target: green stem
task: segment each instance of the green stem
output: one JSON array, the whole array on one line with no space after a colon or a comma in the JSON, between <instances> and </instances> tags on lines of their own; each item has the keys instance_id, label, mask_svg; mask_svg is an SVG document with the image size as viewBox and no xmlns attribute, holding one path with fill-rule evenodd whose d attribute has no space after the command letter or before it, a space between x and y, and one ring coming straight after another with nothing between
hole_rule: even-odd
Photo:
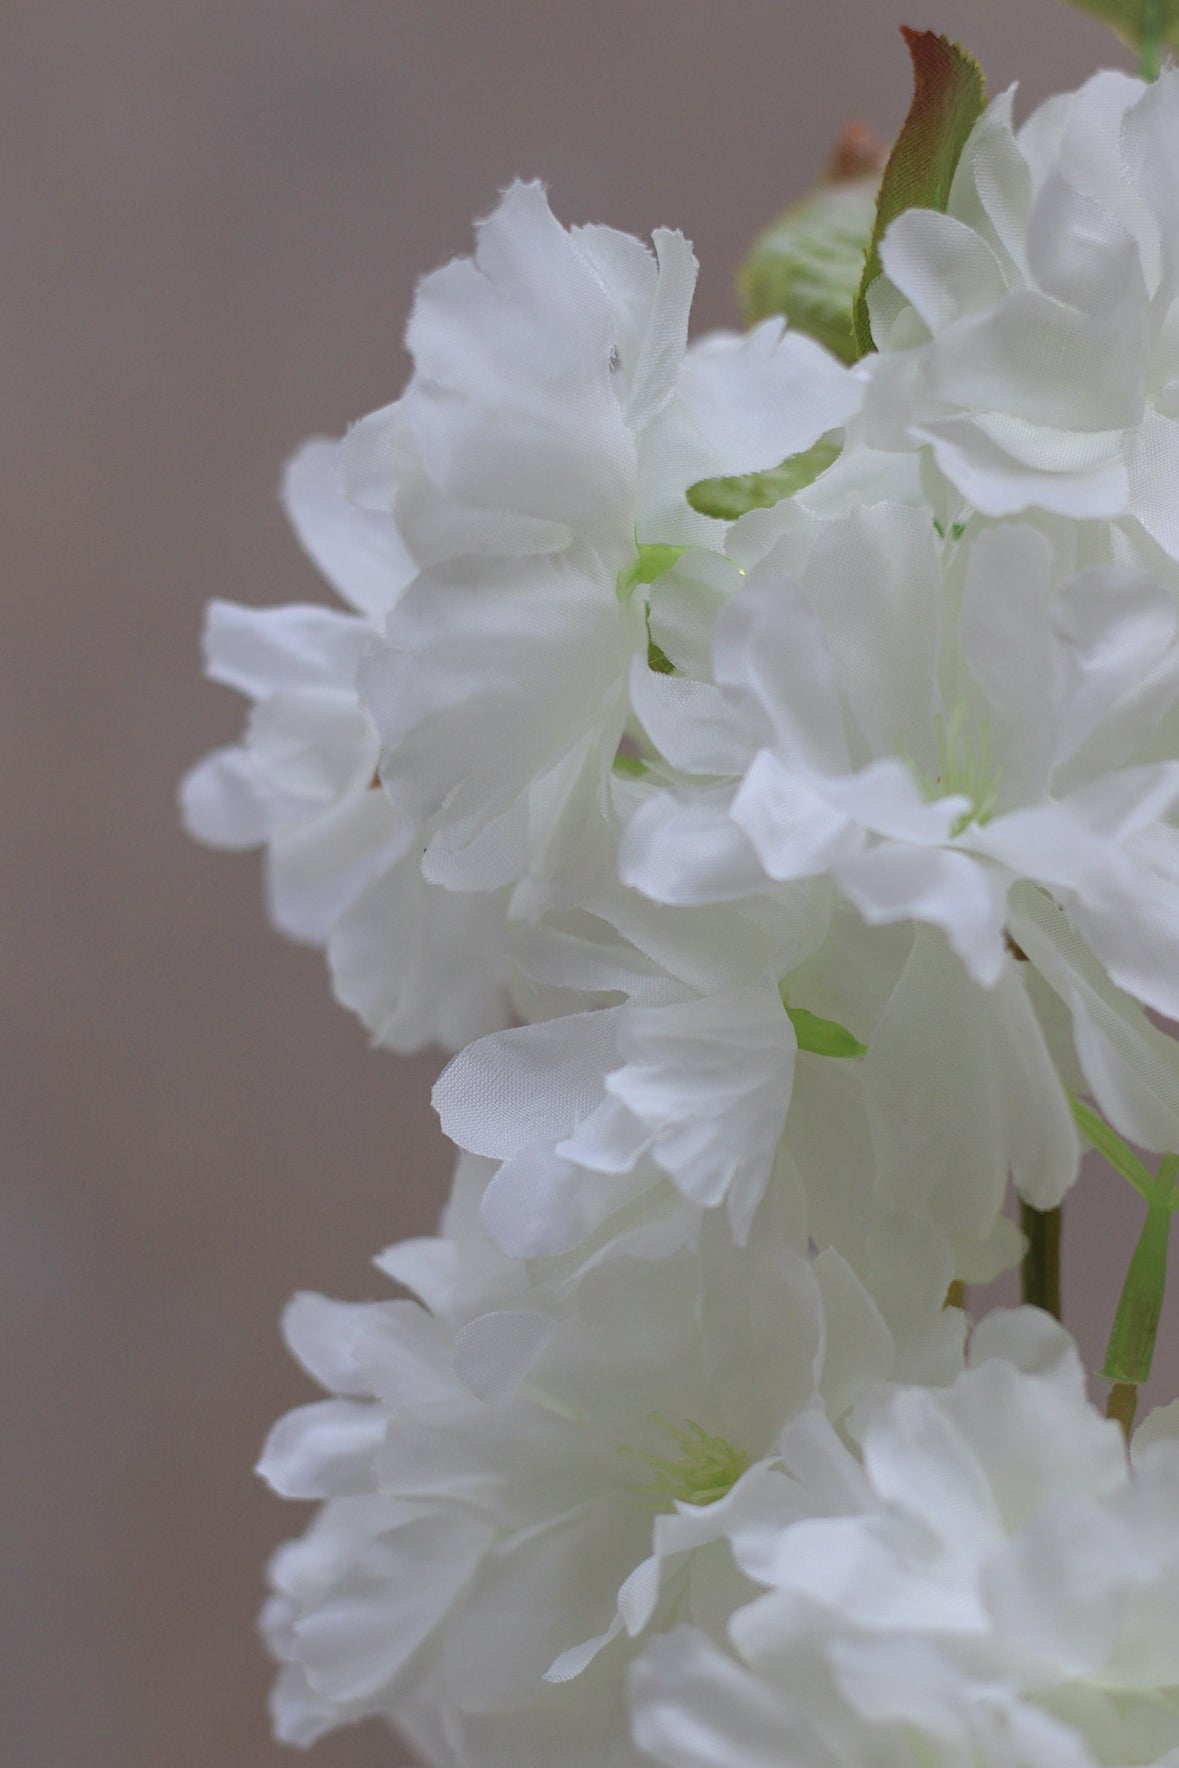
<instances>
[{"instance_id":1,"label":"green stem","mask_svg":"<svg viewBox=\"0 0 1179 1768\"><path fill-rule=\"evenodd\" d=\"M1101 1374L1113 1383L1107 1401L1106 1417L1117 1420L1129 1442L1140 1388L1150 1375L1166 1284L1171 1218L1176 1204L1175 1187L1179 1172L1179 1157L1169 1153L1160 1160L1157 1174L1147 1194L1147 1217L1129 1265L1117 1309Z\"/></svg>"},{"instance_id":2,"label":"green stem","mask_svg":"<svg viewBox=\"0 0 1179 1768\"><path fill-rule=\"evenodd\" d=\"M1101 1374L1114 1382L1138 1387L1149 1378L1165 1291L1171 1219L1170 1199L1165 1194L1150 1206L1125 1278Z\"/></svg>"},{"instance_id":3,"label":"green stem","mask_svg":"<svg viewBox=\"0 0 1179 1768\"><path fill-rule=\"evenodd\" d=\"M1163 0L1142 0L1142 39L1140 69L1141 77L1148 82L1156 80L1160 74L1163 33Z\"/></svg>"},{"instance_id":4,"label":"green stem","mask_svg":"<svg viewBox=\"0 0 1179 1768\"><path fill-rule=\"evenodd\" d=\"M1131 1437L1138 1400L1138 1389L1136 1385L1127 1383L1115 1383L1111 1388L1107 1398L1106 1417L1117 1422L1120 1426L1128 1443Z\"/></svg>"},{"instance_id":5,"label":"green stem","mask_svg":"<svg viewBox=\"0 0 1179 1768\"><path fill-rule=\"evenodd\" d=\"M1061 1249L1062 1207L1041 1211L1021 1200L1020 1211L1020 1224L1028 1243L1022 1265L1022 1295L1025 1303L1039 1307L1059 1320L1061 1316Z\"/></svg>"}]
</instances>

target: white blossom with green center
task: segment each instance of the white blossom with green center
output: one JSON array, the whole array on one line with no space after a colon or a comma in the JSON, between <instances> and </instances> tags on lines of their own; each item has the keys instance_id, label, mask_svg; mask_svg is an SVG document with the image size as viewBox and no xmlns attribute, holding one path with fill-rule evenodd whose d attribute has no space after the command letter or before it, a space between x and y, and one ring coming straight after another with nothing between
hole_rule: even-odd
<instances>
[{"instance_id":1,"label":"white blossom with green center","mask_svg":"<svg viewBox=\"0 0 1179 1768\"><path fill-rule=\"evenodd\" d=\"M759 1246L738 1250L721 1221L705 1228L699 1248L654 1258L612 1257L582 1276L570 1292L549 1287L542 1307L521 1266L493 1257L464 1199L460 1242L418 1242L391 1255L389 1271L435 1297L432 1310L406 1300L355 1308L302 1296L287 1321L292 1344L333 1395L284 1419L268 1443L261 1471L283 1493L323 1499L326 1509L305 1542L278 1561L267 1635L290 1667L279 1709L285 1735L306 1742L320 1729L374 1712L409 1711L425 1679L442 1677L452 1712L484 1757L484 1714L510 1714L518 1749L543 1736L566 1682L589 1683L577 1696L614 1723L625 1706L622 1675L641 1635L675 1615L706 1616L692 1589L698 1554L723 1555L736 1510L763 1475L782 1427L809 1407L840 1417L881 1377L900 1372L891 1337L858 1279L833 1253L811 1264L770 1225ZM371 1641L375 1673L361 1691L349 1671L356 1639ZM575 1740L561 1758L593 1768L602 1733L595 1731L583 1757ZM302 1671L315 1683L311 1715Z\"/></svg>"},{"instance_id":2,"label":"white blossom with green center","mask_svg":"<svg viewBox=\"0 0 1179 1768\"><path fill-rule=\"evenodd\" d=\"M749 1455L720 1436L709 1432L691 1419L678 1425L653 1412L649 1421L670 1437L678 1453L669 1457L654 1455L623 1444L619 1453L637 1457L651 1472L649 1481L634 1488L637 1495L656 1509L669 1510L681 1503L698 1506L713 1504L726 1495L750 1465Z\"/></svg>"},{"instance_id":3,"label":"white blossom with green center","mask_svg":"<svg viewBox=\"0 0 1179 1768\"><path fill-rule=\"evenodd\" d=\"M1179 617L1173 595L1136 568L1108 566L1069 576L1075 543L1023 525L969 525L956 541L941 538L924 508L883 502L823 520L791 507L747 516L730 532L729 552L748 575L717 626L714 700L697 684L662 683L645 689L637 708L652 741L696 775L736 777L727 794L711 789L709 824L696 812L696 864L686 846L676 878L677 902L706 902L747 889L750 846L768 879L782 883L827 876L870 923L918 921L940 928L977 983L993 987L1010 961L1004 938L1009 890L1021 878L1037 883L1062 905L1117 983L1160 1012L1179 1014L1179 847L1169 839L1169 820L1179 803L1179 759L1156 760L1151 733L1179 703ZM661 897L676 812L669 800L633 823L622 851L626 881ZM717 859L725 817L742 833L727 870ZM690 692L700 738L682 734Z\"/></svg>"},{"instance_id":4,"label":"white blossom with green center","mask_svg":"<svg viewBox=\"0 0 1179 1768\"><path fill-rule=\"evenodd\" d=\"M860 408L861 383L833 358L777 321L699 352L687 343L697 261L682 234L658 228L651 250L636 239L597 225L568 230L556 220L539 183L516 183L478 228L474 258L456 260L420 281L405 340L416 369L402 398L354 426L341 454L345 490L365 510L392 511L421 570L361 668L361 693L382 740L381 781L395 804L426 832L426 873L453 891L486 891L563 865L601 821L598 791L626 726L630 666L663 655L649 650L646 586L671 569L684 546L721 551L725 527L689 507L686 489L704 476L762 470L809 446Z\"/></svg>"},{"instance_id":5,"label":"white blossom with green center","mask_svg":"<svg viewBox=\"0 0 1179 1768\"><path fill-rule=\"evenodd\" d=\"M632 1675L638 1742L664 1768L723 1768L749 1761L769 1768L878 1762L913 1768L969 1763L974 1768L1096 1768L1099 1763L1171 1764L1179 1751L1179 1641L1172 1625L1179 1554L1179 1443L1173 1406L1157 1416L1135 1447L1133 1472L1120 1431L1089 1402L1077 1347L1043 1312L1024 1310L984 1318L972 1335L968 1369L948 1387L893 1391L865 1409L850 1444L812 1414L783 1432L777 1508L768 1482L760 1506L732 1528L733 1551L758 1594L730 1620L723 1643L690 1626L651 1641Z\"/></svg>"},{"instance_id":6,"label":"white blossom with green center","mask_svg":"<svg viewBox=\"0 0 1179 1768\"><path fill-rule=\"evenodd\" d=\"M968 800L969 808L958 817L951 828L951 838L956 838L972 825L983 826L989 819L997 802L999 781L992 762L990 727L985 719L972 734L966 705L959 703L950 715L936 714L933 722L938 771L932 781L927 779L921 781L926 798L931 802L943 796L959 796Z\"/></svg>"}]
</instances>

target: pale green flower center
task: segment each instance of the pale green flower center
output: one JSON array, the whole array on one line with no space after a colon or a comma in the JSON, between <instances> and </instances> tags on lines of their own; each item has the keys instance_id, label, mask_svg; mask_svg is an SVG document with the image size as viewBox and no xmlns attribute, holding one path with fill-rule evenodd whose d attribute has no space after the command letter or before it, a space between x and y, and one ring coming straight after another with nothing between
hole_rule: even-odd
<instances>
[{"instance_id":1,"label":"pale green flower center","mask_svg":"<svg viewBox=\"0 0 1179 1768\"><path fill-rule=\"evenodd\" d=\"M927 798L932 801L948 796L962 796L969 800L969 809L958 818L951 829L951 837L958 837L971 825L984 826L995 810L1001 770L993 765L989 724L984 720L973 734L967 727L965 707L959 703L948 717L944 714L935 714L934 729L937 757L937 773L934 778L920 777L918 782Z\"/></svg>"},{"instance_id":2,"label":"pale green flower center","mask_svg":"<svg viewBox=\"0 0 1179 1768\"><path fill-rule=\"evenodd\" d=\"M658 1413L652 1413L649 1419L671 1438L679 1452L676 1457L659 1457L623 1444L618 1453L639 1459L653 1476L646 1484L632 1488L636 1494L660 1511L672 1511L677 1503L705 1506L716 1502L727 1494L750 1465L749 1455L723 1438L708 1432L691 1419L677 1426Z\"/></svg>"}]
</instances>

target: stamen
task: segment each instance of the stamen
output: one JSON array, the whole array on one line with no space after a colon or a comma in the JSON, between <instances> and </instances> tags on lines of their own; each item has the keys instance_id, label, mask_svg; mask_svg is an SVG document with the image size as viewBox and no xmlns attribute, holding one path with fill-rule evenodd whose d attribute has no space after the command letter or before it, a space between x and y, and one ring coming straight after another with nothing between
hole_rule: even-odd
<instances>
[{"instance_id":1,"label":"stamen","mask_svg":"<svg viewBox=\"0 0 1179 1768\"><path fill-rule=\"evenodd\" d=\"M648 1419L672 1438L680 1452L678 1459L654 1456L623 1444L618 1453L640 1459L655 1477L647 1484L633 1488L636 1494L660 1511L673 1511L677 1503L705 1506L724 1498L751 1464L748 1455L719 1436L709 1433L691 1419L678 1427L659 1413L651 1413Z\"/></svg>"},{"instance_id":2,"label":"stamen","mask_svg":"<svg viewBox=\"0 0 1179 1768\"><path fill-rule=\"evenodd\" d=\"M970 807L955 822L950 832L954 839L972 825L983 826L991 817L997 801L1001 770L992 764L990 725L985 719L978 727L976 741L972 742L965 727L966 709L960 702L948 718L943 714L934 715L934 729L939 771L934 780L920 779L920 783L930 801L947 796L962 796L969 800Z\"/></svg>"}]
</instances>

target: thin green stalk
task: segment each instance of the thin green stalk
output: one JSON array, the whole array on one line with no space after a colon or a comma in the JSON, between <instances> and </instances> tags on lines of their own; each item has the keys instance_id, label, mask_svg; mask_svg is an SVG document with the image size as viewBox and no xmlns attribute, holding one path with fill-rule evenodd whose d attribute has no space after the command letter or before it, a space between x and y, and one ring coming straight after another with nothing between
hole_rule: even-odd
<instances>
[{"instance_id":1,"label":"thin green stalk","mask_svg":"<svg viewBox=\"0 0 1179 1768\"><path fill-rule=\"evenodd\" d=\"M1128 1438L1136 1408L1138 1390L1150 1375L1166 1283L1171 1219L1176 1202L1175 1182L1179 1172L1179 1157L1163 1156L1149 1198L1146 1219L1126 1274L1101 1374L1112 1382L1106 1415L1119 1421Z\"/></svg>"},{"instance_id":2,"label":"thin green stalk","mask_svg":"<svg viewBox=\"0 0 1179 1768\"><path fill-rule=\"evenodd\" d=\"M1142 41L1140 65L1141 77L1148 82L1156 80L1161 70L1161 62L1163 35L1163 0L1142 0Z\"/></svg>"},{"instance_id":3,"label":"thin green stalk","mask_svg":"<svg viewBox=\"0 0 1179 1768\"><path fill-rule=\"evenodd\" d=\"M1128 1444L1131 1436L1137 1407L1138 1389L1136 1385L1129 1383L1115 1383L1111 1388L1107 1398L1106 1417L1119 1423Z\"/></svg>"},{"instance_id":4,"label":"thin green stalk","mask_svg":"<svg viewBox=\"0 0 1179 1768\"><path fill-rule=\"evenodd\" d=\"M1022 1295L1025 1303L1039 1307L1059 1320L1061 1316L1061 1251L1062 1207L1041 1211L1022 1201L1020 1207L1020 1224L1027 1242L1027 1246L1022 1265Z\"/></svg>"}]
</instances>

